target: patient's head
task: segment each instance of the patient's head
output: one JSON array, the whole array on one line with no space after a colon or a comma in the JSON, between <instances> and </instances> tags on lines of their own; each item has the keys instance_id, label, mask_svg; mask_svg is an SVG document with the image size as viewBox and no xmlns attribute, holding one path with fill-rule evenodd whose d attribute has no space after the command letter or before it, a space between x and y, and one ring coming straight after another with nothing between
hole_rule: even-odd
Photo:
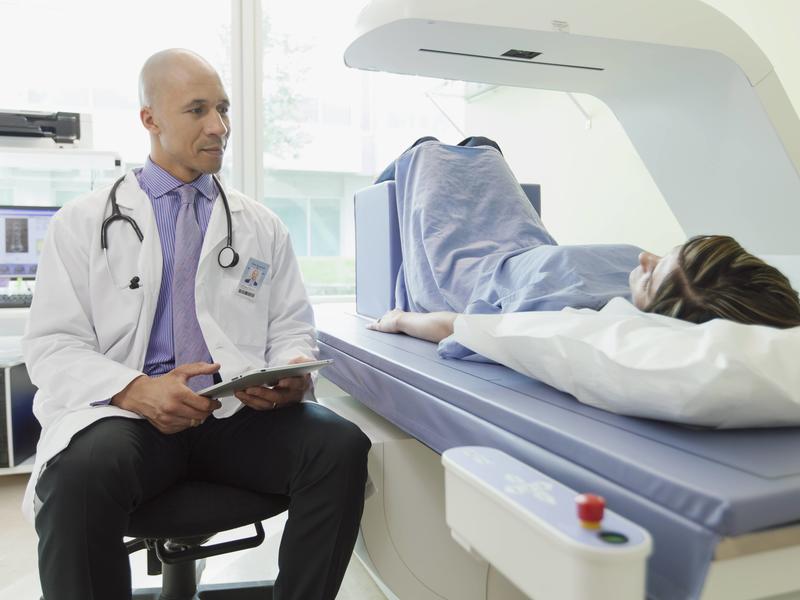
<instances>
[{"instance_id":1,"label":"patient's head","mask_svg":"<svg viewBox=\"0 0 800 600\"><path fill-rule=\"evenodd\" d=\"M755 324L786 328L800 325L800 303L797 293L782 273L746 251L731 236L697 236L662 257L645 252L640 255L640 264L629 276L634 305L640 309L698 323L720 318L747 324Z\"/></svg>"}]
</instances>

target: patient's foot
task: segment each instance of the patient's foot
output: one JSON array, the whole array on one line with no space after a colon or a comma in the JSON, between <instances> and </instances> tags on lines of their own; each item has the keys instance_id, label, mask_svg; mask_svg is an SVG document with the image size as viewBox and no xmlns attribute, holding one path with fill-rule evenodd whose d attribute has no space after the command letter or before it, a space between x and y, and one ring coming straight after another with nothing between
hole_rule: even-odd
<instances>
[{"instance_id":1,"label":"patient's foot","mask_svg":"<svg viewBox=\"0 0 800 600\"><path fill-rule=\"evenodd\" d=\"M386 313L380 318L375 321L368 324L367 328L371 330L387 333L401 333L402 331L399 321L402 315L405 314L404 311L397 309L392 309Z\"/></svg>"}]
</instances>

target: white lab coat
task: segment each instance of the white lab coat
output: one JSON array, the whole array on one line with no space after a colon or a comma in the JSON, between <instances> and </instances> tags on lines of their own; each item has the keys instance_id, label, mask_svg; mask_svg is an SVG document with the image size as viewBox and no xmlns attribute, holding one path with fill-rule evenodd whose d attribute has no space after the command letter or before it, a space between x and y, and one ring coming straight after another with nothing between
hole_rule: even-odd
<instances>
[{"instance_id":1,"label":"white lab coat","mask_svg":"<svg viewBox=\"0 0 800 600\"><path fill-rule=\"evenodd\" d=\"M112 416L140 418L137 414L112 406L91 406L92 402L111 398L142 372L161 283L162 257L159 235L150 200L140 187L132 171L116 191L121 214L135 218L145 238L140 242L129 224L117 221L108 228L108 260L100 244L101 222L111 211L107 188L66 204L52 219L39 265L37 286L23 347L29 373L38 390L32 410L43 427L34 468L23 502L23 513L33 520L35 482L47 461L67 446L72 436L100 418ZM215 201L202 249L196 278L195 295L198 320L212 358L221 365L220 374L224 380L250 369L283 363L297 355L318 356L312 312L285 226L269 209L235 191L226 189L232 217L233 246L241 258L234 268L222 269L217 262L218 251L225 246L227 230L224 206L220 197ZM270 265L264 282L254 301L235 292L250 257ZM242 406L235 397L223 398L215 417L229 417ZM129 289L131 277L140 276L140 288Z\"/></svg>"}]
</instances>

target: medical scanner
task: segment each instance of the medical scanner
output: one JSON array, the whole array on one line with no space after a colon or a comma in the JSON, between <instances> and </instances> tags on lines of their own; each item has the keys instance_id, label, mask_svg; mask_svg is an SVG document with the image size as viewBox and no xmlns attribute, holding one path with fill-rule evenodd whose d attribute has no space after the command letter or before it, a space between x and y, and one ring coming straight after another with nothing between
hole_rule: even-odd
<instances>
[{"instance_id":1,"label":"medical scanner","mask_svg":"<svg viewBox=\"0 0 800 600\"><path fill-rule=\"evenodd\" d=\"M486 478L472 477L452 497L439 454L467 445L498 450L514 460L577 492L603 495L612 511L640 526L652 537L652 552L646 564L646 597L658 599L755 599L800 589L800 577L793 566L800 557L800 434L799 428L716 431L621 416L578 403L573 397L500 365L439 358L436 344L402 335L389 335L365 329L367 323L391 307L390 299L402 257L394 199L395 183L389 180L356 193L357 305L319 304L315 310L322 357L336 360L323 375L357 401L348 405L345 414L360 424L373 440L369 469L377 491L366 502L362 524L363 544L359 550L394 598L406 599L513 600L530 597L540 600L568 598L564 589L552 588L550 595L534 594L535 587L525 587L525 577L537 581L568 567L554 557L570 545L510 539L500 531L530 532L537 516L495 501L492 511L476 500L491 496L496 486ZM578 523L573 503L561 501L554 527L569 528ZM620 584L592 597L618 600L644 597L644 592L624 594ZM539 202L538 186L524 185L535 207ZM451 532L445 508L460 507ZM465 510L483 529L466 528ZM524 577L520 577L519 556L525 557ZM524 481L531 487L539 480L534 474ZM532 551L545 545L551 549L546 555ZM506 552L493 546L499 539Z\"/></svg>"},{"instance_id":2,"label":"medical scanner","mask_svg":"<svg viewBox=\"0 0 800 600\"><path fill-rule=\"evenodd\" d=\"M494 448L460 447L444 451L442 458L446 471L445 479L447 523L456 541L470 552L476 552L492 564L502 564L504 572L520 587L536 598L558 598L562 600L580 600L602 596L616 599L642 598L644 593L644 563L650 552L651 540L646 531L616 514L605 512L604 498L590 494L579 494ZM540 568L531 568L531 560L539 560ZM577 517L567 509L577 504Z\"/></svg>"},{"instance_id":3,"label":"medical scanner","mask_svg":"<svg viewBox=\"0 0 800 600\"><path fill-rule=\"evenodd\" d=\"M356 194L357 306L322 304L315 309L322 357L336 359L324 376L345 392L338 409L360 423L374 441L369 467L376 491L366 501L358 552L390 598L481 600L592 598L714 599L743 600L800 592L800 432L797 428L715 431L617 415L578 403L573 397L499 365L439 358L434 344L402 335L383 334L364 329L367 322L393 306L394 283L402 257L392 181ZM800 123L768 59L744 32L720 12L697 0L498 0L376 0L365 6L344 59L352 67L467 81L591 94L605 102L617 117L686 234L728 233L760 255L800 255ZM605 498L610 519L601 529L623 528L624 551L602 545L595 555L580 544L573 494L594 493ZM525 187L538 210L538 189ZM513 492L529 491L523 502ZM581 577L593 582L588 594ZM546 193L540 210L547 214Z\"/></svg>"},{"instance_id":4,"label":"medical scanner","mask_svg":"<svg viewBox=\"0 0 800 600\"><path fill-rule=\"evenodd\" d=\"M800 254L800 238L795 234L800 215L800 121L766 55L734 22L700 0L606 0L501 0L490 4L477 0L375 0L359 16L356 37L343 55L348 67L483 83L591 94L606 103L618 119L687 236L712 232L730 234L758 254Z\"/></svg>"}]
</instances>

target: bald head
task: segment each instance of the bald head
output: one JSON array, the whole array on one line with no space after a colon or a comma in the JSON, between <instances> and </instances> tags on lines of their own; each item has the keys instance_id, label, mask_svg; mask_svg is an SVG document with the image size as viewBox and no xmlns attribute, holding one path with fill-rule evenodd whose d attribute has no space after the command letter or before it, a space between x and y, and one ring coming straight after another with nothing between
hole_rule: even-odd
<instances>
[{"instance_id":1,"label":"bald head","mask_svg":"<svg viewBox=\"0 0 800 600\"><path fill-rule=\"evenodd\" d=\"M144 64L141 70L139 80L139 99L141 108L156 105L161 97L175 86L184 84L189 80L198 77L215 77L219 82L219 77L215 69L204 58L193 52L183 49L167 49L152 55Z\"/></svg>"},{"instance_id":2,"label":"bald head","mask_svg":"<svg viewBox=\"0 0 800 600\"><path fill-rule=\"evenodd\" d=\"M151 137L150 159L182 181L190 182L202 173L215 173L220 170L230 131L229 100L218 73L206 60L189 50L169 49L151 56L143 66L140 76L140 120Z\"/></svg>"}]
</instances>

